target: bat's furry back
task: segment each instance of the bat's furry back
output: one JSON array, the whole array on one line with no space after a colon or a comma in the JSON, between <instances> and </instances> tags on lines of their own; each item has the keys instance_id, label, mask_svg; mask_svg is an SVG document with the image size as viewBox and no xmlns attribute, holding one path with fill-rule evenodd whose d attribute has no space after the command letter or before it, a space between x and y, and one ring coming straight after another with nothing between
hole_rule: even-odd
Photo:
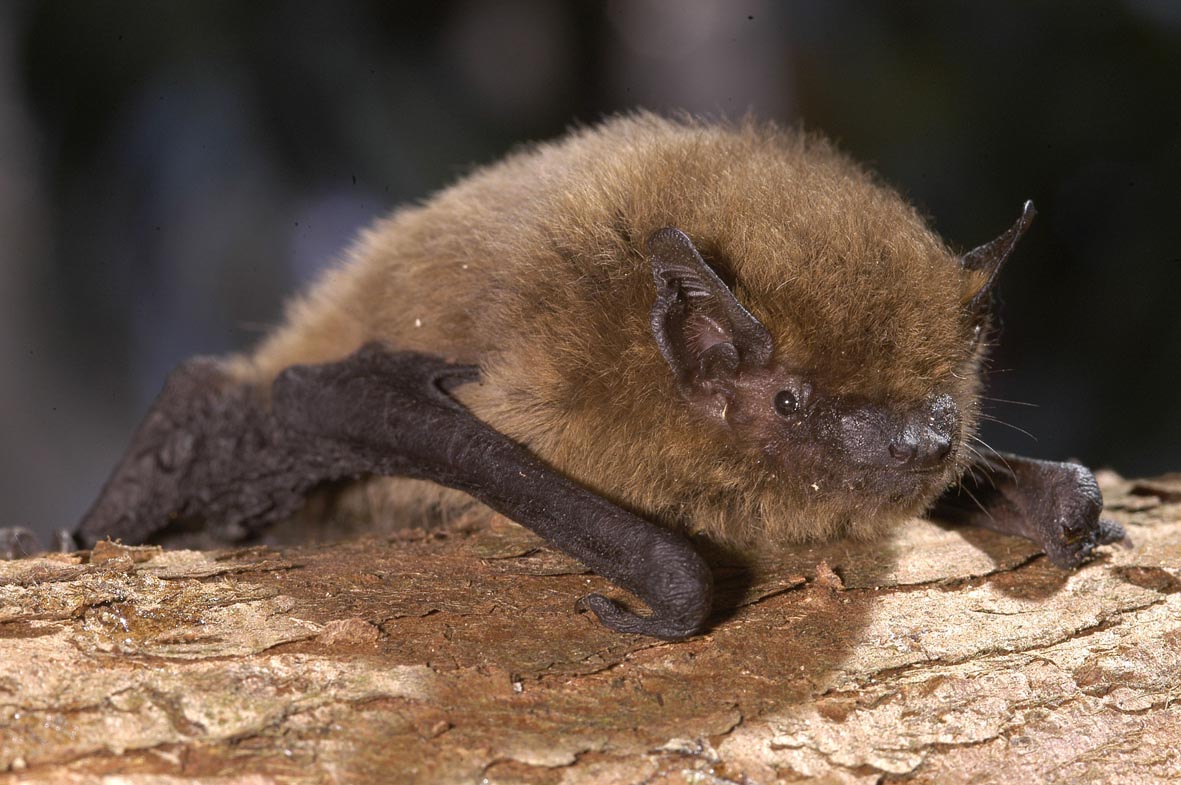
<instances>
[{"instance_id":1,"label":"bat's furry back","mask_svg":"<svg viewBox=\"0 0 1181 785\"><path fill-rule=\"evenodd\" d=\"M618 119L521 152L472 174L419 206L403 209L367 230L339 266L289 309L286 321L253 354L230 361L235 375L264 389L285 366L341 359L371 339L481 366L483 379L456 394L476 415L585 486L647 517L727 540L792 540L845 533L870 533L922 511L960 473L976 420L980 346L963 309L985 280L964 267L907 203L820 139L762 124L720 125L639 114ZM903 411L941 393L949 396L960 412L950 459L902 492L875 491L839 454L777 465L754 438L706 419L687 402L654 337L650 316L656 294L644 242L661 227L678 227L774 339L774 361L805 374L809 384L831 395ZM416 482L386 480L382 483L424 503L459 499Z\"/></svg>"}]
</instances>

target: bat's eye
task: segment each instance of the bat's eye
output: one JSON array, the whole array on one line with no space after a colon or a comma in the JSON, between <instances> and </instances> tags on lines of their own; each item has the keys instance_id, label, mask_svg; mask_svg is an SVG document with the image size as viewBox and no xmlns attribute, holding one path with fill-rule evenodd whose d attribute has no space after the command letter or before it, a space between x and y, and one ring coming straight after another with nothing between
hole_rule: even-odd
<instances>
[{"instance_id":1,"label":"bat's eye","mask_svg":"<svg viewBox=\"0 0 1181 785\"><path fill-rule=\"evenodd\" d=\"M776 395L774 399L774 405L777 413L785 417L793 416L799 409L799 401L795 394L788 390L781 390Z\"/></svg>"}]
</instances>

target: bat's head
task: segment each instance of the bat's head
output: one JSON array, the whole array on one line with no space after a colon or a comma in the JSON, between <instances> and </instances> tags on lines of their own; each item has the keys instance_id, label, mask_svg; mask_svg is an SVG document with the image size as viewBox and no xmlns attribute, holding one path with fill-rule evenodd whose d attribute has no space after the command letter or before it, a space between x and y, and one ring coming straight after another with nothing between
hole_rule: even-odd
<instances>
[{"instance_id":1,"label":"bat's head","mask_svg":"<svg viewBox=\"0 0 1181 785\"><path fill-rule=\"evenodd\" d=\"M881 251L873 261L842 260L840 277L805 275L803 283L788 276L775 287L745 282L723 265L711 266L688 235L677 228L659 228L647 238L647 254L658 292L651 313L651 332L688 406L727 434L739 451L759 462L760 485L770 484L785 492L792 508L812 520L795 528L819 535L857 529L866 518L884 522L919 513L963 470L976 421L980 363L995 276L1035 214L1028 202L1019 221L1001 237L962 256L915 260L912 251ZM769 325L754 314L759 310L769 315Z\"/></svg>"},{"instance_id":2,"label":"bat's head","mask_svg":"<svg viewBox=\"0 0 1181 785\"><path fill-rule=\"evenodd\" d=\"M488 400L476 413L585 485L651 517L731 541L777 542L852 533L870 534L925 510L968 466L977 421L982 356L988 342L991 294L997 272L1032 216L1032 208L1001 238L964 255L954 254L905 200L820 138L750 122L738 126L667 120L644 114L613 121L513 159L464 191L463 201L496 244L482 246L478 257L516 273L529 286L497 287L488 307L506 327L479 331L509 345L484 364ZM467 244L471 233L448 233L451 217L429 234ZM467 260L474 252L464 244L455 253Z\"/></svg>"}]
</instances>

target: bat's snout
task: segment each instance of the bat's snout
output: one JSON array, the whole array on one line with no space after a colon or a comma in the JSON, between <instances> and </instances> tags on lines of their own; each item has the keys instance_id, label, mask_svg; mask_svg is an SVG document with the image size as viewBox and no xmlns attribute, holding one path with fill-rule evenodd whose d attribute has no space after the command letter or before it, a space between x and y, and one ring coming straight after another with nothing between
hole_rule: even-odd
<instances>
[{"instance_id":1,"label":"bat's snout","mask_svg":"<svg viewBox=\"0 0 1181 785\"><path fill-rule=\"evenodd\" d=\"M949 395L934 395L925 405L897 417L884 407L876 405L861 406L840 416L840 439L843 450L853 463L861 467L912 472L934 471L943 467L952 453L954 437L958 429L958 408Z\"/></svg>"}]
</instances>

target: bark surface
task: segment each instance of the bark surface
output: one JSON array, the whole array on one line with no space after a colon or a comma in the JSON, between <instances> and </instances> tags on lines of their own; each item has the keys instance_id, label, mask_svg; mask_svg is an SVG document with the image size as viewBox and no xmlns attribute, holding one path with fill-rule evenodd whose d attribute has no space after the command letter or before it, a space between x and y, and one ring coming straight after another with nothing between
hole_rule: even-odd
<instances>
[{"instance_id":1,"label":"bark surface","mask_svg":"<svg viewBox=\"0 0 1181 785\"><path fill-rule=\"evenodd\" d=\"M588 591L618 592L524 530L494 515L470 516L438 531L320 546L216 552L173 551L102 544L92 553L0 563L0 783L742 783L1181 782L1181 560L1181 474L1129 483L1101 474L1109 515L1127 526L1133 548L1105 547L1095 561L1074 572L1060 571L1021 540L914 520L885 543L840 542L744 560L712 552L720 608L709 634L677 644L611 632L573 606Z\"/></svg>"}]
</instances>

